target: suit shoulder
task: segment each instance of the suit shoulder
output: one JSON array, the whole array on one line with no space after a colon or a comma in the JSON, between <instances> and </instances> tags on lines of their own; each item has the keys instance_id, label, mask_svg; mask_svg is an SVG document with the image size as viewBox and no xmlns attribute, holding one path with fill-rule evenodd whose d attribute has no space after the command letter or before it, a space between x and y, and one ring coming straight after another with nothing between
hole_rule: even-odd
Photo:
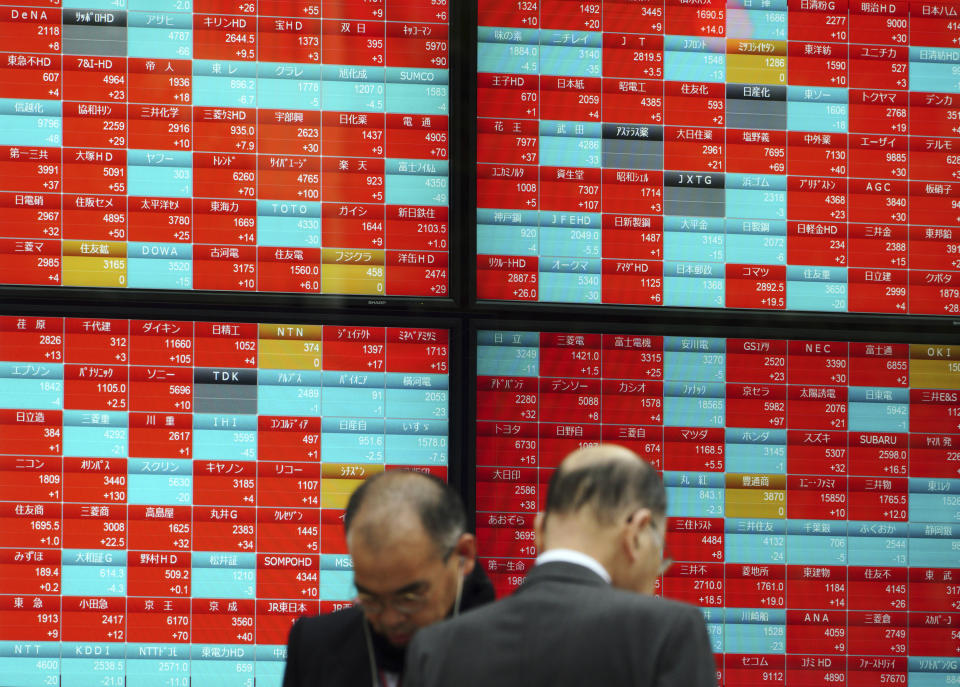
<instances>
[{"instance_id":1,"label":"suit shoulder","mask_svg":"<svg viewBox=\"0 0 960 687\"><path fill-rule=\"evenodd\" d=\"M299 637L302 642L315 645L319 641L335 641L339 638L362 632L362 612L354 607L353 607L322 615L301 617L297 622L299 629Z\"/></svg>"},{"instance_id":2,"label":"suit shoulder","mask_svg":"<svg viewBox=\"0 0 960 687\"><path fill-rule=\"evenodd\" d=\"M703 615L699 608L687 603L652 595L642 594L608 587L603 595L605 612L618 615L629 616L643 621L654 620L666 625L688 627L693 624L703 624Z\"/></svg>"}]
</instances>

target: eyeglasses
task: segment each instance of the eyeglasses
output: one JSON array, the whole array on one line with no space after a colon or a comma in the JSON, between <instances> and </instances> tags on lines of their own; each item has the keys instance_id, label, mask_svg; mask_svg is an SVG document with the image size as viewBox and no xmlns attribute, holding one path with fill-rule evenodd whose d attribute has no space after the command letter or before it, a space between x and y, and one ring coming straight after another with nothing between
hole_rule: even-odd
<instances>
[{"instance_id":1,"label":"eyeglasses","mask_svg":"<svg viewBox=\"0 0 960 687\"><path fill-rule=\"evenodd\" d=\"M378 615L382 613L389 607L399 614L407 616L413 615L423 608L429 598L429 590L425 591L405 592L393 595L385 598L363 592L359 592L356 599L357 603L366 612L372 615Z\"/></svg>"},{"instance_id":2,"label":"eyeglasses","mask_svg":"<svg viewBox=\"0 0 960 687\"><path fill-rule=\"evenodd\" d=\"M396 593L383 597L358 590L356 601L367 614L378 615L382 613L389 607L399 614L407 616L414 615L426 605L430 598L431 587L429 583L424 583L425 587L421 589ZM445 565L457 546L450 546L439 560Z\"/></svg>"}]
</instances>

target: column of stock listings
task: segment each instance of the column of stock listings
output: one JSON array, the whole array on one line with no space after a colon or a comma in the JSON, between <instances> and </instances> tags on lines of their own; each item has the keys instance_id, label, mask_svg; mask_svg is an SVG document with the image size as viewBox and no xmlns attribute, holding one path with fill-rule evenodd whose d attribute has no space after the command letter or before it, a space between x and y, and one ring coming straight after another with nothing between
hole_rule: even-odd
<instances>
[{"instance_id":1,"label":"column of stock listings","mask_svg":"<svg viewBox=\"0 0 960 687\"><path fill-rule=\"evenodd\" d=\"M755 684L948 687L960 677L960 347L873 342L781 340L508 331L480 331L477 360L477 529L481 559L502 594L518 586L536 555L532 524L535 512L544 506L548 481L564 454L588 443L615 442L633 449L661 470L668 495L666 553L676 561L658 581L658 593L702 607L716 654L721 684L738 687Z\"/></svg>"},{"instance_id":2,"label":"column of stock listings","mask_svg":"<svg viewBox=\"0 0 960 687\"><path fill-rule=\"evenodd\" d=\"M14 284L430 296L447 296L448 116L448 0L3 0L0 12L0 206L6 220L0 230L1 282Z\"/></svg>"},{"instance_id":3,"label":"column of stock listings","mask_svg":"<svg viewBox=\"0 0 960 687\"><path fill-rule=\"evenodd\" d=\"M411 468L446 477L448 421L448 330L208 322L0 317L0 632L0 683L5 687L188 687L280 687L288 629L297 616L335 610L353 599L352 569L342 530L342 514L349 494L365 477L388 468Z\"/></svg>"},{"instance_id":4,"label":"column of stock listings","mask_svg":"<svg viewBox=\"0 0 960 687\"><path fill-rule=\"evenodd\" d=\"M480 298L533 301L947 315L960 313L960 107L960 7L951 0L479 0L478 65L478 277Z\"/></svg>"}]
</instances>

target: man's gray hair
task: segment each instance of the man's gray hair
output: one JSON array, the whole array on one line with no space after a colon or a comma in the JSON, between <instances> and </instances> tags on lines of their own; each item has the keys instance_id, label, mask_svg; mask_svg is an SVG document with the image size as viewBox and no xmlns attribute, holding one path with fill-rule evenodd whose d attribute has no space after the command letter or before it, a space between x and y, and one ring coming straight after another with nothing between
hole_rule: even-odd
<instances>
[{"instance_id":1,"label":"man's gray hair","mask_svg":"<svg viewBox=\"0 0 960 687\"><path fill-rule=\"evenodd\" d=\"M384 471L370 477L353 492L347 504L344 516L345 533L349 533L359 514L367 509L376 507L378 514L382 508L386 515L409 508L417 515L426 533L435 544L439 555L445 555L454 548L461 535L466 532L467 520L463 503L458 493L444 481L432 475L408 470Z\"/></svg>"}]
</instances>

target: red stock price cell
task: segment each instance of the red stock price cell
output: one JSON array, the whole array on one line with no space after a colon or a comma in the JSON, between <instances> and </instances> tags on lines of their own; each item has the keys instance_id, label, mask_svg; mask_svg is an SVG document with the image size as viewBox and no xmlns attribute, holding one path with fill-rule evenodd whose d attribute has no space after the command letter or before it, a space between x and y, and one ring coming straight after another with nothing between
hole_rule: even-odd
<instances>
[{"instance_id":1,"label":"red stock price cell","mask_svg":"<svg viewBox=\"0 0 960 687\"><path fill-rule=\"evenodd\" d=\"M725 467L725 449L724 436L725 432L723 428L685 427L666 427L664 431L664 470L689 471L723 472Z\"/></svg>"},{"instance_id":2,"label":"red stock price cell","mask_svg":"<svg viewBox=\"0 0 960 687\"><path fill-rule=\"evenodd\" d=\"M478 281L478 298L537 301L539 293L539 258L535 257L484 255L477 255Z\"/></svg>"},{"instance_id":3,"label":"red stock price cell","mask_svg":"<svg viewBox=\"0 0 960 687\"><path fill-rule=\"evenodd\" d=\"M448 370L447 362L449 351L449 333L445 330L394 328L387 331L387 371L404 370L402 371L436 374L446 374Z\"/></svg>"},{"instance_id":4,"label":"red stock price cell","mask_svg":"<svg viewBox=\"0 0 960 687\"><path fill-rule=\"evenodd\" d=\"M614 425L604 425L601 434L602 442L618 443L642 456L657 470L663 472L663 428L658 426Z\"/></svg>"},{"instance_id":5,"label":"red stock price cell","mask_svg":"<svg viewBox=\"0 0 960 687\"><path fill-rule=\"evenodd\" d=\"M194 528L194 549L205 551L223 551L254 552L256 542L256 509L251 506L238 507L228 506L205 506L194 508L193 520Z\"/></svg>"},{"instance_id":6,"label":"red stock price cell","mask_svg":"<svg viewBox=\"0 0 960 687\"><path fill-rule=\"evenodd\" d=\"M786 265L744 265L726 264L726 306L731 307L744 307L766 309L786 309Z\"/></svg>"},{"instance_id":7,"label":"red stock price cell","mask_svg":"<svg viewBox=\"0 0 960 687\"><path fill-rule=\"evenodd\" d=\"M137 643L165 643L188 644L191 640L191 601L187 598L156 597L129 597L127 601L127 641Z\"/></svg>"},{"instance_id":8,"label":"red stock price cell","mask_svg":"<svg viewBox=\"0 0 960 687\"><path fill-rule=\"evenodd\" d=\"M322 31L322 22L318 19L298 19L261 16L257 22L256 50L260 61L267 62L297 63L302 64L320 63L321 59L320 48Z\"/></svg>"},{"instance_id":9,"label":"red stock price cell","mask_svg":"<svg viewBox=\"0 0 960 687\"><path fill-rule=\"evenodd\" d=\"M251 506L255 504L257 484L255 464L251 462L207 460L194 462L194 503L198 505ZM212 518L207 522L216 523L222 522L220 516L231 521L243 517L239 511L231 510L223 514L213 508L203 510ZM211 525L210 532L229 528ZM246 529L238 524L237 532Z\"/></svg>"},{"instance_id":10,"label":"red stock price cell","mask_svg":"<svg viewBox=\"0 0 960 687\"><path fill-rule=\"evenodd\" d=\"M192 407L193 381L192 369L171 367L167 368L141 366L130 369L130 406L132 411L150 411L172 413L181 413L190 411Z\"/></svg>"},{"instance_id":11,"label":"red stock price cell","mask_svg":"<svg viewBox=\"0 0 960 687\"><path fill-rule=\"evenodd\" d=\"M189 552L159 552L130 550L127 555L128 579L128 593L133 596L155 596L189 598L191 593L191 556Z\"/></svg>"},{"instance_id":12,"label":"red stock price cell","mask_svg":"<svg viewBox=\"0 0 960 687\"><path fill-rule=\"evenodd\" d=\"M158 551L181 551L186 552L191 550L193 528L191 506L153 506L131 505L128 508L128 536L130 548Z\"/></svg>"},{"instance_id":13,"label":"red stock price cell","mask_svg":"<svg viewBox=\"0 0 960 687\"><path fill-rule=\"evenodd\" d=\"M535 513L538 509L538 469L520 468L478 468L477 473L478 492L477 497L477 510L484 512L504 511L518 513Z\"/></svg>"},{"instance_id":14,"label":"red stock price cell","mask_svg":"<svg viewBox=\"0 0 960 687\"><path fill-rule=\"evenodd\" d=\"M538 423L519 423L484 421L477 421L477 464L485 466L515 467L536 466L538 461Z\"/></svg>"},{"instance_id":15,"label":"red stock price cell","mask_svg":"<svg viewBox=\"0 0 960 687\"><path fill-rule=\"evenodd\" d=\"M726 653L723 657L723 667L725 684L741 684L758 683L772 685L781 685L785 683L786 663L784 655L770 654L742 654Z\"/></svg>"},{"instance_id":16,"label":"red stock price cell","mask_svg":"<svg viewBox=\"0 0 960 687\"><path fill-rule=\"evenodd\" d=\"M908 622L908 614L904 612L878 614L874 613L852 611L848 617L849 654L878 655L896 657L907 655Z\"/></svg>"},{"instance_id":17,"label":"red stock price cell","mask_svg":"<svg viewBox=\"0 0 960 687\"><path fill-rule=\"evenodd\" d=\"M802 608L826 609L833 611L844 611L848 608L847 596L848 588L846 566L822 566L788 565L787 570L787 578L786 593L792 604ZM812 651L799 651L799 653L816 653ZM796 604L792 603L794 599L801 600Z\"/></svg>"},{"instance_id":18,"label":"red stock price cell","mask_svg":"<svg viewBox=\"0 0 960 687\"><path fill-rule=\"evenodd\" d=\"M257 599L256 604L255 635L255 644L281 645L286 642L293 622L303 615L316 615L321 611L318 601L298 600L269 600ZM328 612L334 609L324 609Z\"/></svg>"},{"instance_id":19,"label":"red stock price cell","mask_svg":"<svg viewBox=\"0 0 960 687\"><path fill-rule=\"evenodd\" d=\"M87 57L65 56L63 63L63 100L79 101L127 102L127 59L120 57Z\"/></svg>"},{"instance_id":20,"label":"red stock price cell","mask_svg":"<svg viewBox=\"0 0 960 687\"><path fill-rule=\"evenodd\" d=\"M59 97L62 93L60 81L62 64L60 55L30 55L4 52L0 54L0 82L4 83L21 98L30 99L46 99L52 97Z\"/></svg>"},{"instance_id":21,"label":"red stock price cell","mask_svg":"<svg viewBox=\"0 0 960 687\"><path fill-rule=\"evenodd\" d=\"M345 536L343 529L343 511L329 508L325 508L321 510L321 539L324 553L339 554L348 554Z\"/></svg>"},{"instance_id":22,"label":"red stock price cell","mask_svg":"<svg viewBox=\"0 0 960 687\"><path fill-rule=\"evenodd\" d=\"M888 477L906 476L908 469L908 434L849 432L849 470L852 475L878 475ZM917 467L913 467L916 476ZM859 519L874 519L872 518L855 518Z\"/></svg>"},{"instance_id":23,"label":"red stock price cell","mask_svg":"<svg viewBox=\"0 0 960 687\"><path fill-rule=\"evenodd\" d=\"M196 13L193 16L194 54L197 59L253 61L257 59L257 19L248 17L224 15L207 15Z\"/></svg>"},{"instance_id":24,"label":"red stock price cell","mask_svg":"<svg viewBox=\"0 0 960 687\"><path fill-rule=\"evenodd\" d=\"M724 172L724 140L723 129L702 127L698 128L687 128L669 125L664 127L664 167L668 169L719 172Z\"/></svg>"},{"instance_id":25,"label":"red stock price cell","mask_svg":"<svg viewBox=\"0 0 960 687\"><path fill-rule=\"evenodd\" d=\"M257 455L261 459L320 462L320 445L321 419L315 418L259 416L258 421L258 450ZM297 470L303 470L303 466L298 466ZM261 484L261 495L263 489Z\"/></svg>"},{"instance_id":26,"label":"red stock price cell","mask_svg":"<svg viewBox=\"0 0 960 687\"><path fill-rule=\"evenodd\" d=\"M319 556L314 554L257 554L257 588L256 593L259 598L317 598L319 594Z\"/></svg>"},{"instance_id":27,"label":"red stock price cell","mask_svg":"<svg viewBox=\"0 0 960 687\"><path fill-rule=\"evenodd\" d=\"M58 457L62 452L62 411L28 410L0 409L0 425L4 438L5 454L29 456L30 460L25 464L41 467L47 457Z\"/></svg>"},{"instance_id":28,"label":"red stock price cell","mask_svg":"<svg viewBox=\"0 0 960 687\"><path fill-rule=\"evenodd\" d=\"M316 463L309 464L288 462L260 461L258 465L257 492L259 506L283 507L295 504L305 507L319 507L319 488L321 473L320 465Z\"/></svg>"},{"instance_id":29,"label":"red stock price cell","mask_svg":"<svg viewBox=\"0 0 960 687\"><path fill-rule=\"evenodd\" d=\"M20 500L53 503L63 499L63 480L62 475L63 459L58 456L48 456L42 457L35 455L24 456L12 455L2 455L0 459L0 499L7 501L16 501Z\"/></svg>"},{"instance_id":30,"label":"red stock price cell","mask_svg":"<svg viewBox=\"0 0 960 687\"><path fill-rule=\"evenodd\" d=\"M319 553L320 535L319 510L315 508L298 508L258 507L257 512L257 550L291 554L304 552Z\"/></svg>"},{"instance_id":31,"label":"red stock price cell","mask_svg":"<svg viewBox=\"0 0 960 687\"><path fill-rule=\"evenodd\" d=\"M724 125L726 88L725 83L682 82L670 81L664 84L664 113L665 121L676 126L703 127L715 127ZM719 137L717 143L723 140Z\"/></svg>"},{"instance_id":32,"label":"red stock price cell","mask_svg":"<svg viewBox=\"0 0 960 687\"><path fill-rule=\"evenodd\" d=\"M657 381L605 379L602 383L602 396L601 400L602 414L601 419L604 424L662 425L663 420L663 384Z\"/></svg>"},{"instance_id":33,"label":"red stock price cell","mask_svg":"<svg viewBox=\"0 0 960 687\"><path fill-rule=\"evenodd\" d=\"M194 255L194 287L202 289L217 289L229 284L233 289L255 291L257 281L256 258L256 248L252 246L198 246Z\"/></svg>"},{"instance_id":34,"label":"red stock price cell","mask_svg":"<svg viewBox=\"0 0 960 687\"><path fill-rule=\"evenodd\" d=\"M821 518L827 520L847 520L848 510L847 477L791 475L787 479L787 517L800 519L811 518Z\"/></svg>"},{"instance_id":35,"label":"red stock price cell","mask_svg":"<svg viewBox=\"0 0 960 687\"><path fill-rule=\"evenodd\" d=\"M38 549L17 549L7 548L0 552L0 581L6 593L22 595L57 594L61 592L62 554L60 550Z\"/></svg>"},{"instance_id":36,"label":"red stock price cell","mask_svg":"<svg viewBox=\"0 0 960 687\"><path fill-rule=\"evenodd\" d=\"M86 503L121 504L127 502L127 459L111 458L85 458L65 457L63 461L63 500L75 503Z\"/></svg>"},{"instance_id":37,"label":"red stock price cell","mask_svg":"<svg viewBox=\"0 0 960 687\"><path fill-rule=\"evenodd\" d=\"M727 607L744 608L785 608L786 571L784 565L752 565L727 563L725 567L726 603Z\"/></svg>"},{"instance_id":38,"label":"red stock price cell","mask_svg":"<svg viewBox=\"0 0 960 687\"><path fill-rule=\"evenodd\" d=\"M187 458L192 457L192 416L184 413L169 414L153 413L129 413L129 448L131 456L146 458L164 458L168 457Z\"/></svg>"},{"instance_id":39,"label":"red stock price cell","mask_svg":"<svg viewBox=\"0 0 960 687\"><path fill-rule=\"evenodd\" d=\"M663 173L655 171L619 170L605 169L601 173L602 186L601 193L602 206L605 213L638 213L648 215L655 215L662 212L663 204ZM613 254L609 252L613 247L605 246L605 256L627 258L632 251L644 249L642 245L633 247L624 254ZM624 127L624 128L642 130L644 127ZM629 226L635 224L632 219L625 223ZM648 222L640 221L640 228L642 228ZM662 244L662 232L658 242ZM661 258L662 253L653 257Z\"/></svg>"},{"instance_id":40,"label":"red stock price cell","mask_svg":"<svg viewBox=\"0 0 960 687\"><path fill-rule=\"evenodd\" d=\"M652 124L662 124L664 120L663 82L658 80L603 78L603 111L606 121L633 122L644 122Z\"/></svg>"},{"instance_id":41,"label":"red stock price cell","mask_svg":"<svg viewBox=\"0 0 960 687\"><path fill-rule=\"evenodd\" d=\"M786 428L786 389L785 385L761 384L728 384L726 392L726 425L732 427L757 427Z\"/></svg>"},{"instance_id":42,"label":"red stock price cell","mask_svg":"<svg viewBox=\"0 0 960 687\"><path fill-rule=\"evenodd\" d=\"M254 631L256 614L255 609L256 602L251 599L193 599L191 603L192 641L198 643L215 643L228 641L232 644L253 644L255 640Z\"/></svg>"},{"instance_id":43,"label":"red stock price cell","mask_svg":"<svg viewBox=\"0 0 960 687\"><path fill-rule=\"evenodd\" d=\"M663 266L661 262L630 260L604 260L602 267L602 291L605 302L620 303L630 303L640 305L660 305L663 301Z\"/></svg>"},{"instance_id":44,"label":"red stock price cell","mask_svg":"<svg viewBox=\"0 0 960 687\"><path fill-rule=\"evenodd\" d=\"M722 563L675 563L662 578L662 593L665 597L707 608L724 606L724 567ZM671 551L675 553L672 543Z\"/></svg>"},{"instance_id":45,"label":"red stock price cell","mask_svg":"<svg viewBox=\"0 0 960 687\"><path fill-rule=\"evenodd\" d=\"M848 629L847 624L847 614L845 610L799 610L787 609L786 648L789 662L790 654L813 654L843 656L846 654Z\"/></svg>"},{"instance_id":46,"label":"red stock price cell","mask_svg":"<svg viewBox=\"0 0 960 687\"><path fill-rule=\"evenodd\" d=\"M485 162L509 164L533 164L538 162L539 134L539 124L534 120L480 119L478 123L478 159Z\"/></svg>"},{"instance_id":47,"label":"red stock price cell","mask_svg":"<svg viewBox=\"0 0 960 687\"><path fill-rule=\"evenodd\" d=\"M58 53L62 46L61 14L59 8L5 7L0 12L0 42L9 49L24 53Z\"/></svg>"},{"instance_id":48,"label":"red stock price cell","mask_svg":"<svg viewBox=\"0 0 960 687\"><path fill-rule=\"evenodd\" d=\"M788 426L811 429L847 430L847 395L848 391L846 387L820 387L791 385L788 389L787 402L788 406L787 417Z\"/></svg>"},{"instance_id":49,"label":"red stock price cell","mask_svg":"<svg viewBox=\"0 0 960 687\"><path fill-rule=\"evenodd\" d=\"M690 5L681 0L665 0L664 4L665 16L665 26L663 30L665 34L707 36L724 36L727 17L727 3L723 0L707 0L695 6Z\"/></svg>"},{"instance_id":50,"label":"red stock price cell","mask_svg":"<svg viewBox=\"0 0 960 687\"><path fill-rule=\"evenodd\" d=\"M258 339L257 324L197 322L195 326L194 340L196 357L196 367L214 367L255 368L257 361Z\"/></svg>"},{"instance_id":51,"label":"red stock price cell","mask_svg":"<svg viewBox=\"0 0 960 687\"><path fill-rule=\"evenodd\" d=\"M526 75L478 73L477 78L478 89L477 114L481 119L477 121L482 123L482 118L494 117L529 118L535 119L539 117L539 77Z\"/></svg>"},{"instance_id":52,"label":"red stock price cell","mask_svg":"<svg viewBox=\"0 0 960 687\"><path fill-rule=\"evenodd\" d=\"M601 79L597 78L550 76L540 76L540 118L551 120L568 119L585 122L600 121Z\"/></svg>"},{"instance_id":53,"label":"red stock price cell","mask_svg":"<svg viewBox=\"0 0 960 687\"><path fill-rule=\"evenodd\" d=\"M477 529L478 548L492 555L513 558L533 558L537 555L533 527L533 514L504 513L496 512L482 512L478 507Z\"/></svg>"},{"instance_id":54,"label":"red stock price cell","mask_svg":"<svg viewBox=\"0 0 960 687\"><path fill-rule=\"evenodd\" d=\"M544 501L546 496L546 486L554 469L558 467L564 456L574 451L587 446L599 444L602 438L602 429L600 425L592 423L588 424L542 423L540 426L541 442L540 471L539 481L543 488L539 496Z\"/></svg>"},{"instance_id":55,"label":"red stock price cell","mask_svg":"<svg viewBox=\"0 0 960 687\"><path fill-rule=\"evenodd\" d=\"M724 533L723 520L719 518L668 518L666 539L670 555L677 561L706 561L722 563L724 559ZM704 576L723 578L722 567L711 569L712 573ZM686 572L691 573L688 566ZM680 575L683 576L683 568Z\"/></svg>"},{"instance_id":56,"label":"red stock price cell","mask_svg":"<svg viewBox=\"0 0 960 687\"><path fill-rule=\"evenodd\" d=\"M727 154L726 166L729 173L741 173L782 174L786 172L787 147L787 133L782 131L739 130L727 128L725 141Z\"/></svg>"},{"instance_id":57,"label":"red stock price cell","mask_svg":"<svg viewBox=\"0 0 960 687\"><path fill-rule=\"evenodd\" d=\"M661 261L663 254L663 218L657 216L614 213L604 213L602 221L602 247L604 259L622 261L626 264L632 264L636 261ZM645 269L633 267L622 270L625 274L650 272L652 276L660 273L652 266Z\"/></svg>"},{"instance_id":58,"label":"red stock price cell","mask_svg":"<svg viewBox=\"0 0 960 687\"><path fill-rule=\"evenodd\" d=\"M386 62L385 35L385 24L381 21L349 22L325 18L322 22L321 47L321 63L326 64L374 66L384 66Z\"/></svg>"},{"instance_id":59,"label":"red stock price cell","mask_svg":"<svg viewBox=\"0 0 960 687\"><path fill-rule=\"evenodd\" d=\"M63 508L63 546L67 548L86 549L125 549L127 545L127 505L83 505L76 503L64 503Z\"/></svg>"},{"instance_id":60,"label":"red stock price cell","mask_svg":"<svg viewBox=\"0 0 960 687\"><path fill-rule=\"evenodd\" d=\"M0 597L0 640L20 642L29 641L59 641L61 637L61 597L57 595L38 595L27 597L4 595Z\"/></svg>"},{"instance_id":61,"label":"red stock price cell","mask_svg":"<svg viewBox=\"0 0 960 687\"><path fill-rule=\"evenodd\" d=\"M253 153L257 151L257 139L256 110L237 108L196 108L194 112L193 145L196 151L224 151L217 156L217 160L224 166L230 159L230 154ZM212 161L212 156L206 156L195 161L194 167L200 161ZM194 197L206 196L194 186Z\"/></svg>"}]
</instances>

